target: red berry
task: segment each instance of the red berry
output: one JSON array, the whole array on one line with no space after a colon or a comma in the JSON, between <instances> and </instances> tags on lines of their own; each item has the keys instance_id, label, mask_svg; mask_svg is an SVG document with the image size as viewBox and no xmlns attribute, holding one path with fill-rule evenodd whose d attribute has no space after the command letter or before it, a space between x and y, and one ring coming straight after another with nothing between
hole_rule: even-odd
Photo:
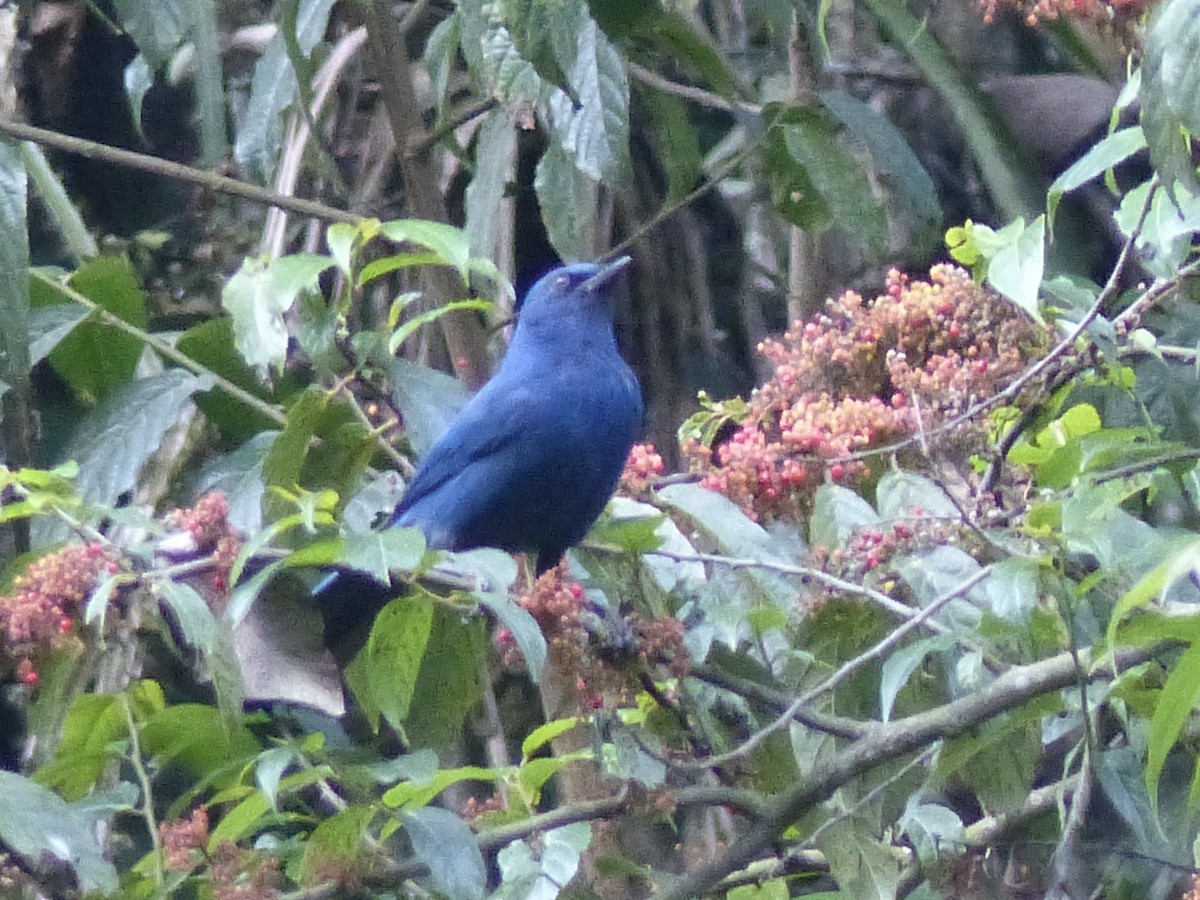
<instances>
[{"instance_id":1,"label":"red berry","mask_svg":"<svg viewBox=\"0 0 1200 900\"><path fill-rule=\"evenodd\" d=\"M845 468L843 464L839 463L835 463L830 469L830 475L835 480L841 480L845 474Z\"/></svg>"},{"instance_id":2,"label":"red berry","mask_svg":"<svg viewBox=\"0 0 1200 900\"><path fill-rule=\"evenodd\" d=\"M66 616L60 618L57 628L60 634L65 634L72 630L74 623L72 619Z\"/></svg>"}]
</instances>

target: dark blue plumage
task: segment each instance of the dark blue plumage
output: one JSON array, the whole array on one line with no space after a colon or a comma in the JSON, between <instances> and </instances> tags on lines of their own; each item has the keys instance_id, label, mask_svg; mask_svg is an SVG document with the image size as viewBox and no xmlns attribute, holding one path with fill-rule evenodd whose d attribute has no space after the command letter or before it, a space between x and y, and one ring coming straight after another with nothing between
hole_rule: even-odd
<instances>
[{"instance_id":1,"label":"dark blue plumage","mask_svg":"<svg viewBox=\"0 0 1200 900\"><path fill-rule=\"evenodd\" d=\"M610 498L641 424L643 407L638 380L618 352L613 327L613 299L617 277L631 261L625 256L607 265L576 264L553 269L531 288L519 313L515 333L499 371L472 400L427 455L388 524L421 528L433 549L463 550L483 546L536 553L539 574L555 565L565 550L582 539Z\"/></svg>"}]
</instances>

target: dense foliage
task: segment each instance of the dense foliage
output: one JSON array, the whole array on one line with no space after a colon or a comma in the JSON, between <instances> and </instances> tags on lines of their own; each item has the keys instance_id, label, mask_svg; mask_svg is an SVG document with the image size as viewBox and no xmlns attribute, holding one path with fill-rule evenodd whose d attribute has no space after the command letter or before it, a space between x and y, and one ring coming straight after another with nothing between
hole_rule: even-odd
<instances>
[{"instance_id":1,"label":"dense foliage","mask_svg":"<svg viewBox=\"0 0 1200 900\"><path fill-rule=\"evenodd\" d=\"M123 215L151 217L97 248L105 200L49 166L34 143L0 142L0 380L4 391L0 513L8 559L0 589L0 897L601 897L1200 896L1196 703L1200 693L1200 436L1195 232L1200 214L1191 136L1200 128L1200 2L990 4L958 10L979 28L1014 5L1017 32L1066 68L1101 70L1108 45L1126 85L1042 180L948 45L954 32L893 0L849 4L616 2L281 2L265 42L250 9L130 0L102 10L125 42L120 107L151 144L166 101L190 123L180 156L212 168L233 159L248 186L179 166L142 196L132 182L120 191ZM553 256L591 258L620 245L635 256L622 338L649 394L651 442L635 445L616 497L584 543L546 574L497 550L433 553L415 529L376 530L413 467L491 367L519 290ZM855 52L895 61L941 100L935 145L953 131L962 169L946 179L926 124L896 127L903 96L891 78L841 72ZM45 2L0 13L32 34L26 107L53 100L45 16L94 25L101 9ZM319 587L331 570L361 589L357 601L322 607ZM159 188L187 211L155 219Z\"/></svg>"}]
</instances>

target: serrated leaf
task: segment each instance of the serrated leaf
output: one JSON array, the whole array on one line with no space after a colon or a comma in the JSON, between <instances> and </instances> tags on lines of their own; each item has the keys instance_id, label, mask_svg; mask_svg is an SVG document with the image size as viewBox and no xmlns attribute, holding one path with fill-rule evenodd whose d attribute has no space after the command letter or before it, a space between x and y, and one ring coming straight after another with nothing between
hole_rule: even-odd
<instances>
[{"instance_id":1,"label":"serrated leaf","mask_svg":"<svg viewBox=\"0 0 1200 900\"><path fill-rule=\"evenodd\" d=\"M501 212L507 186L514 176L517 144L517 132L510 113L503 107L489 113L478 130L475 145L475 173L465 192L466 220L465 227L471 256L491 258L497 254L497 243L503 223Z\"/></svg>"},{"instance_id":2,"label":"serrated leaf","mask_svg":"<svg viewBox=\"0 0 1200 900\"><path fill-rule=\"evenodd\" d=\"M264 465L266 457L278 436L279 431L265 431L257 434L239 448L229 453L208 457L197 477L195 495L200 496L210 491L219 491L226 497L228 508L227 518L230 524L244 533L251 534L259 532L263 526L261 503L265 488Z\"/></svg>"},{"instance_id":3,"label":"serrated leaf","mask_svg":"<svg viewBox=\"0 0 1200 900\"><path fill-rule=\"evenodd\" d=\"M823 830L816 843L818 848L824 851L830 866L831 875L835 878L841 892L858 900L890 900L895 897L900 878L900 863L889 847L885 847L867 831L856 829L852 819L832 820L832 824Z\"/></svg>"},{"instance_id":4,"label":"serrated leaf","mask_svg":"<svg viewBox=\"0 0 1200 900\"><path fill-rule=\"evenodd\" d=\"M551 142L536 167L534 186L547 236L558 255L564 259L586 259L593 256L596 245L596 217L587 212L595 207L597 184L578 169L560 142Z\"/></svg>"},{"instance_id":5,"label":"serrated leaf","mask_svg":"<svg viewBox=\"0 0 1200 900\"><path fill-rule=\"evenodd\" d=\"M486 867L473 832L460 818L447 810L434 806L402 812L405 830L412 844L414 855L428 867L431 881L436 891L445 896L470 900L483 897L486 892Z\"/></svg>"},{"instance_id":6,"label":"serrated leaf","mask_svg":"<svg viewBox=\"0 0 1200 900\"><path fill-rule=\"evenodd\" d=\"M579 170L592 180L616 187L628 186L632 178L632 167L629 156L629 87L623 58L590 16L586 3L577 3L567 34L573 36L573 47L557 50L575 96L574 100L560 90L550 98L549 109L554 137ZM574 58L568 61L570 50L574 50Z\"/></svg>"},{"instance_id":7,"label":"serrated leaf","mask_svg":"<svg viewBox=\"0 0 1200 900\"><path fill-rule=\"evenodd\" d=\"M425 598L408 597L391 602L377 615L366 645L347 669L346 678L368 718L374 722L381 716L394 727L402 727L408 715L433 626L433 603Z\"/></svg>"},{"instance_id":8,"label":"serrated leaf","mask_svg":"<svg viewBox=\"0 0 1200 900\"><path fill-rule=\"evenodd\" d=\"M23 856L36 872L44 855L60 860L73 870L83 891L107 894L115 893L119 886L115 867L106 859L90 827L90 818L73 809L60 797L43 787L15 773L0 770L0 840L15 852Z\"/></svg>"}]
</instances>

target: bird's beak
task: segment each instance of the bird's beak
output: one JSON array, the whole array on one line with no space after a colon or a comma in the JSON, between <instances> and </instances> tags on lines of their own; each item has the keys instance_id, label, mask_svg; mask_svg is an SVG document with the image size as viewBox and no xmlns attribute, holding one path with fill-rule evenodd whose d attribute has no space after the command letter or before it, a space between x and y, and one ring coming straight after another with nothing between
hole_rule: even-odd
<instances>
[{"instance_id":1,"label":"bird's beak","mask_svg":"<svg viewBox=\"0 0 1200 900\"><path fill-rule=\"evenodd\" d=\"M585 291L593 291L602 287L622 273L632 263L632 257L625 255L615 259L603 267L594 275L583 283L580 287Z\"/></svg>"}]
</instances>

